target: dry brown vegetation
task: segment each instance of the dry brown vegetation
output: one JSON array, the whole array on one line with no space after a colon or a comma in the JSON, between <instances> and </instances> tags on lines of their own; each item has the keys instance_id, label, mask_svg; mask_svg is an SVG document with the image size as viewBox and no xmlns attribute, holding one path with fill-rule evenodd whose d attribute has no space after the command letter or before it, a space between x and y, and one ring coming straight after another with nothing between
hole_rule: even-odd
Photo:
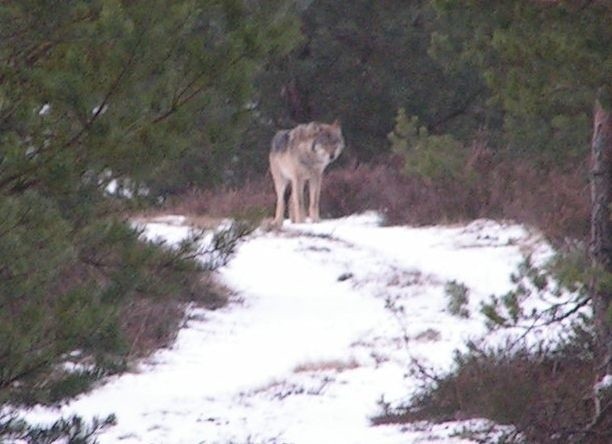
<instances>
[{"instance_id":1,"label":"dry brown vegetation","mask_svg":"<svg viewBox=\"0 0 612 444\"><path fill-rule=\"evenodd\" d=\"M430 381L424 391L411 399L406 407L391 409L373 420L374 424L400 423L431 419L441 422L473 418L486 417L500 424L512 424L516 429L495 442L561 443L576 442L598 444L609 443L612 438L612 415L605 416L596 424L592 424L593 401L589 395L595 377L590 359L578 348L554 352L541 350L537 352L522 350L510 353L506 350L486 351L475 349L458 357L456 370L446 376L423 376Z\"/></svg>"},{"instance_id":2,"label":"dry brown vegetation","mask_svg":"<svg viewBox=\"0 0 612 444\"><path fill-rule=\"evenodd\" d=\"M355 369L359 367L359 363L354 359L352 358L348 360L327 360L307 362L300 364L295 367L294 372L297 373L322 372L333 372L340 373L349 370Z\"/></svg>"},{"instance_id":3,"label":"dry brown vegetation","mask_svg":"<svg viewBox=\"0 0 612 444\"><path fill-rule=\"evenodd\" d=\"M192 302L209 309L214 309L224 306L229 298L230 290L222 286L209 273L202 273L202 277L194 279L193 291L189 294L184 295L178 300L171 298L135 298L127 305L121 307L120 321L120 328L129 348L127 352L127 358L141 358L148 355L158 349L172 345L185 314L185 303Z\"/></svg>"},{"instance_id":4,"label":"dry brown vegetation","mask_svg":"<svg viewBox=\"0 0 612 444\"><path fill-rule=\"evenodd\" d=\"M403 174L401 157L393 156L368 164L349 163L343 167L332 168L324 178L321 202L322 217L339 217L374 209L384 214L388 224L421 225L456 222L482 218L508 219L539 228L553 241L562 241L567 238L583 239L588 232L589 191L586 162L568 167L542 167L525 160L499 160L489 149L474 146L458 177L434 182L418 176L409 177ZM245 218L251 220L261 220L272 215L275 199L271 178L267 175L258 179L251 179L240 188L227 188L212 190L195 190L170 201L164 210L194 216Z\"/></svg>"}]
</instances>

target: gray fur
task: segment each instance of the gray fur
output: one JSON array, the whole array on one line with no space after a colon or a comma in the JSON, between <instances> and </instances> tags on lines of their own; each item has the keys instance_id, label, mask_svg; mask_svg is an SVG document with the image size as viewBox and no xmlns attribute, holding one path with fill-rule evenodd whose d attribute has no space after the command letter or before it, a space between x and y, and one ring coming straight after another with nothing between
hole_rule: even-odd
<instances>
[{"instance_id":1,"label":"gray fur","mask_svg":"<svg viewBox=\"0 0 612 444\"><path fill-rule=\"evenodd\" d=\"M293 223L303 223L306 219L306 197L308 197L308 215L312 222L317 222L320 218L319 204L323 172L329 163L336 159L345 146L339 122L329 124L314 122L299 125L292 129L278 131L273 138L269 155L271 173L277 197L277 203L273 224L279 228L282 224L285 212L285 196L287 188L291 188L289 215ZM308 196L304 195L308 187Z\"/></svg>"},{"instance_id":2,"label":"gray fur","mask_svg":"<svg viewBox=\"0 0 612 444\"><path fill-rule=\"evenodd\" d=\"M284 152L288 149L289 145L290 134L290 130L280 130L274 135L271 145L271 151L274 152L280 153Z\"/></svg>"}]
</instances>

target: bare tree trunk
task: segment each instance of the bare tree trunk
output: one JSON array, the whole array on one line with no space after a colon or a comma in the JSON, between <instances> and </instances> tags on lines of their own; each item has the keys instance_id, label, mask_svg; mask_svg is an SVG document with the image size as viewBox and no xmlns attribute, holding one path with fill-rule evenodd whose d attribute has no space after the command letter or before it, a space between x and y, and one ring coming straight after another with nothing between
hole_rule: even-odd
<instances>
[{"instance_id":1,"label":"bare tree trunk","mask_svg":"<svg viewBox=\"0 0 612 444\"><path fill-rule=\"evenodd\" d=\"M595 327L597 338L597 362L599 375L612 374L612 291L609 273L612 273L612 224L610 218L611 214L612 190L612 115L608 98L600 96L595 106L594 113L594 124L592 144L591 187L592 206L591 219L591 237L590 252L592 264L598 271L591 285L591 292L594 314Z\"/></svg>"},{"instance_id":2,"label":"bare tree trunk","mask_svg":"<svg viewBox=\"0 0 612 444\"><path fill-rule=\"evenodd\" d=\"M281 97L285 99L289 110L290 117L294 123L302 123L310 121L312 112L310 107L308 98L304 92L299 87L296 80L294 79L284 85L281 90Z\"/></svg>"}]
</instances>

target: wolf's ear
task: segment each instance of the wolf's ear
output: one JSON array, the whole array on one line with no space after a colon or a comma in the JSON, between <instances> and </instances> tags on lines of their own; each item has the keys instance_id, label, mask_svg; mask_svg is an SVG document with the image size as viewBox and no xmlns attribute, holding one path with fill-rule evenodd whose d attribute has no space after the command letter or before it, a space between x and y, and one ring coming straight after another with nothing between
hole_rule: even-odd
<instances>
[{"instance_id":1,"label":"wolf's ear","mask_svg":"<svg viewBox=\"0 0 612 444\"><path fill-rule=\"evenodd\" d=\"M305 137L313 137L320 133L321 132L321 128L318 122L313 122L308 123L304 128L305 130Z\"/></svg>"},{"instance_id":2,"label":"wolf's ear","mask_svg":"<svg viewBox=\"0 0 612 444\"><path fill-rule=\"evenodd\" d=\"M341 127L341 123L339 119L337 118L333 121L332 126L332 127L336 128L340 128Z\"/></svg>"}]
</instances>

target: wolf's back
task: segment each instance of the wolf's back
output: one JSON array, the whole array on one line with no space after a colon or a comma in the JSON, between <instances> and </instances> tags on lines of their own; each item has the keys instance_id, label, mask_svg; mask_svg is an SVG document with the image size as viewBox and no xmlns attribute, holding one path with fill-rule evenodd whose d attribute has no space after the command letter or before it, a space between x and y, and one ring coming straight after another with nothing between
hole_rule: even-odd
<instances>
[{"instance_id":1,"label":"wolf's back","mask_svg":"<svg viewBox=\"0 0 612 444\"><path fill-rule=\"evenodd\" d=\"M289 147L290 135L290 130L279 130L275 135L272 140L271 147L271 153L274 153L278 154L283 153L287 151Z\"/></svg>"}]
</instances>

